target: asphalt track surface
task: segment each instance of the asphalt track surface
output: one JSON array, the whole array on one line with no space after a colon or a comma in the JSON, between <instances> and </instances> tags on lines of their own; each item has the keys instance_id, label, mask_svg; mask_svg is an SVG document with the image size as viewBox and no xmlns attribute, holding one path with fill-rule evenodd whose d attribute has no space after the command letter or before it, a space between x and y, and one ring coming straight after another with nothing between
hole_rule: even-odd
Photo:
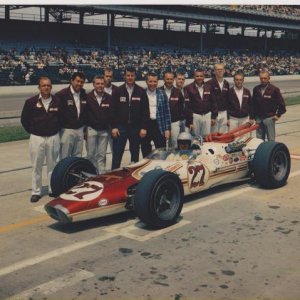
<instances>
[{"instance_id":1,"label":"asphalt track surface","mask_svg":"<svg viewBox=\"0 0 300 300\"><path fill-rule=\"evenodd\" d=\"M13 94L7 95L1 95L1 88L0 90L0 112L13 111L21 111L25 100L34 95L34 93L30 92L18 93L18 95ZM295 79L288 81L278 81L275 79L271 81L271 82L282 90L284 90L299 89L299 79ZM256 83L252 83L254 82L247 83L247 81L245 81L245 87L249 89L252 91L254 86L258 84L258 82ZM57 92L59 90L53 89L53 92ZM38 93L38 89L36 89L35 93L37 94ZM60 88L66 87L67 85L65 86L61 86Z\"/></svg>"},{"instance_id":2,"label":"asphalt track surface","mask_svg":"<svg viewBox=\"0 0 300 300\"><path fill-rule=\"evenodd\" d=\"M266 190L249 181L224 186L186 198L181 217L178 223L166 229L153 231L144 226L132 213L86 221L66 226L58 224L44 213L43 206L50 200L46 195L36 204L30 204L30 165L28 151L28 141L22 141L0 144L0 201L1 207L0 230L0 299L139 299L180 299L299 299L300 265L300 203L299 199L300 157L300 104L288 108L287 112L277 124L277 140L286 144L289 148L292 155L292 165L291 172L287 185L277 190ZM123 163L129 160L126 156Z\"/></svg>"}]
</instances>

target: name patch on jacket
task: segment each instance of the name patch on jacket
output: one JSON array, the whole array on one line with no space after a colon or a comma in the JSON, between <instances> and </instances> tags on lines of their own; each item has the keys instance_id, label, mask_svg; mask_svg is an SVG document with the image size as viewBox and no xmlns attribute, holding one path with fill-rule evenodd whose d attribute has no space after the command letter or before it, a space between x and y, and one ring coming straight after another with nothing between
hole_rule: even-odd
<instances>
[{"instance_id":1,"label":"name patch on jacket","mask_svg":"<svg viewBox=\"0 0 300 300\"><path fill-rule=\"evenodd\" d=\"M109 104L101 104L101 107L109 107L111 105Z\"/></svg>"},{"instance_id":2,"label":"name patch on jacket","mask_svg":"<svg viewBox=\"0 0 300 300\"><path fill-rule=\"evenodd\" d=\"M132 96L131 101L140 101L141 98L139 97L133 97Z\"/></svg>"},{"instance_id":3,"label":"name patch on jacket","mask_svg":"<svg viewBox=\"0 0 300 300\"><path fill-rule=\"evenodd\" d=\"M71 99L69 100L67 100L67 105L70 106L74 105L74 101Z\"/></svg>"},{"instance_id":4,"label":"name patch on jacket","mask_svg":"<svg viewBox=\"0 0 300 300\"><path fill-rule=\"evenodd\" d=\"M210 92L205 92L202 94L206 95L210 95Z\"/></svg>"},{"instance_id":5,"label":"name patch on jacket","mask_svg":"<svg viewBox=\"0 0 300 300\"><path fill-rule=\"evenodd\" d=\"M264 99L265 98L271 99L271 95L264 95Z\"/></svg>"},{"instance_id":6,"label":"name patch on jacket","mask_svg":"<svg viewBox=\"0 0 300 300\"><path fill-rule=\"evenodd\" d=\"M249 98L249 95L243 95L244 98Z\"/></svg>"},{"instance_id":7,"label":"name patch on jacket","mask_svg":"<svg viewBox=\"0 0 300 300\"><path fill-rule=\"evenodd\" d=\"M126 97L120 97L120 102L126 102Z\"/></svg>"},{"instance_id":8,"label":"name patch on jacket","mask_svg":"<svg viewBox=\"0 0 300 300\"><path fill-rule=\"evenodd\" d=\"M178 97L172 97L171 96L170 101L178 101Z\"/></svg>"},{"instance_id":9,"label":"name patch on jacket","mask_svg":"<svg viewBox=\"0 0 300 300\"><path fill-rule=\"evenodd\" d=\"M51 108L49 108L49 111L58 111L58 108L57 107L53 108L55 107Z\"/></svg>"},{"instance_id":10,"label":"name patch on jacket","mask_svg":"<svg viewBox=\"0 0 300 300\"><path fill-rule=\"evenodd\" d=\"M81 101L81 104L86 104L88 102L84 101Z\"/></svg>"},{"instance_id":11,"label":"name patch on jacket","mask_svg":"<svg viewBox=\"0 0 300 300\"><path fill-rule=\"evenodd\" d=\"M223 87L223 91L228 91L228 88Z\"/></svg>"}]
</instances>

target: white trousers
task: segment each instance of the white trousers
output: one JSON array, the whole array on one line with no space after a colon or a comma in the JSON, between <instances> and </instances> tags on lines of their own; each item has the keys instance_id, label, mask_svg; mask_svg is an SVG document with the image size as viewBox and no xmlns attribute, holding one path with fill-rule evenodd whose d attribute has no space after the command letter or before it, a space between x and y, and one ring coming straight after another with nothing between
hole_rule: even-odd
<instances>
[{"instance_id":1,"label":"white trousers","mask_svg":"<svg viewBox=\"0 0 300 300\"><path fill-rule=\"evenodd\" d=\"M51 193L51 187L50 183L51 177L52 172L58 160L59 152L59 142L60 140L58 132L57 134L49 137L44 137L38 136L31 134L29 142L30 154L31 161L32 165L32 195L41 195L42 187L42 169L45 158L46 158L48 186L49 187L48 192Z\"/></svg>"},{"instance_id":2,"label":"white trousers","mask_svg":"<svg viewBox=\"0 0 300 300\"><path fill-rule=\"evenodd\" d=\"M201 136L205 136L211 132L211 112L208 113L204 115L202 115L193 113L193 125L196 138L197 137Z\"/></svg>"},{"instance_id":3,"label":"white trousers","mask_svg":"<svg viewBox=\"0 0 300 300\"><path fill-rule=\"evenodd\" d=\"M82 127L78 129L65 129L67 128L62 129L60 133L61 137L60 144L60 159L62 159L71 156L77 157L81 157L82 156L84 137L83 127Z\"/></svg>"},{"instance_id":4,"label":"white trousers","mask_svg":"<svg viewBox=\"0 0 300 300\"><path fill-rule=\"evenodd\" d=\"M226 110L224 111L220 111L218 112L218 116L216 120L216 124L211 128L211 132L215 132L224 133L228 131L227 120L227 112Z\"/></svg>"},{"instance_id":5,"label":"white trousers","mask_svg":"<svg viewBox=\"0 0 300 300\"><path fill-rule=\"evenodd\" d=\"M106 155L109 138L110 135L108 130L94 130L93 128L89 127L88 126L87 135L87 140L86 144L87 152L87 157L94 165L98 170L100 175L101 174L105 173L106 169Z\"/></svg>"},{"instance_id":6,"label":"white trousers","mask_svg":"<svg viewBox=\"0 0 300 300\"><path fill-rule=\"evenodd\" d=\"M236 128L242 125L248 121L249 121L249 117L248 116L246 117L238 118L230 116L229 117L229 130L231 130Z\"/></svg>"},{"instance_id":7,"label":"white trousers","mask_svg":"<svg viewBox=\"0 0 300 300\"><path fill-rule=\"evenodd\" d=\"M177 141L178 135L182 132L189 132L189 130L185 125L185 120L178 120L180 121L172 122L171 125L171 138L170 142L171 142L170 146L174 148L177 148Z\"/></svg>"}]
</instances>

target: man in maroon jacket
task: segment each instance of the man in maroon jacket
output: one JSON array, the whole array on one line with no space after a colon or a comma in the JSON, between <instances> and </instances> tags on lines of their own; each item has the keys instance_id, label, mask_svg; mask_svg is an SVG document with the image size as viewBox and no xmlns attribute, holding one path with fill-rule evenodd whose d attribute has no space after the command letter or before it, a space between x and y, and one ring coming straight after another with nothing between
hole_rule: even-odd
<instances>
[{"instance_id":1,"label":"man in maroon jacket","mask_svg":"<svg viewBox=\"0 0 300 300\"><path fill-rule=\"evenodd\" d=\"M93 80L93 85L94 89L87 95L86 120L87 128L87 138L86 142L87 150L87 156L93 163L98 170L100 175L106 171L106 155L109 138L111 132L110 129L110 124L112 116L112 103L111 96L104 92L104 86L105 84L103 76L95 76Z\"/></svg>"},{"instance_id":2,"label":"man in maroon jacket","mask_svg":"<svg viewBox=\"0 0 300 300\"><path fill-rule=\"evenodd\" d=\"M218 116L215 124L211 129L212 132L219 132L223 133L227 131L228 129L227 115L228 95L229 87L229 83L228 81L224 79L224 72L225 74L224 64L220 63L219 64L215 64L214 69L215 77L208 81L208 82L212 87L212 92L214 95L216 99L218 108Z\"/></svg>"},{"instance_id":3,"label":"man in maroon jacket","mask_svg":"<svg viewBox=\"0 0 300 300\"><path fill-rule=\"evenodd\" d=\"M131 162L137 162L139 158L140 139L145 137L147 133L147 129L150 117L148 97L147 96L146 91L135 83L136 75L135 69L131 67L127 67L124 74L125 83L119 87L115 93L113 93L113 116L112 127L113 147L112 170L120 167L122 158L127 140L129 140L129 148L131 155Z\"/></svg>"},{"instance_id":4,"label":"man in maroon jacket","mask_svg":"<svg viewBox=\"0 0 300 300\"><path fill-rule=\"evenodd\" d=\"M48 77L41 77L39 80L39 94L27 100L26 101L22 111L21 122L24 128L30 135L30 154L32 165L32 195L30 201L32 202L36 202L41 198L42 188L42 170L44 159L46 158L48 181L49 186L48 190L50 197L52 193L50 183L51 175L57 161L59 153L59 132L60 128L59 119L59 107L57 99L51 95L52 86L51 81Z\"/></svg>"},{"instance_id":5,"label":"man in maroon jacket","mask_svg":"<svg viewBox=\"0 0 300 300\"><path fill-rule=\"evenodd\" d=\"M218 113L217 105L216 100L212 92L212 88L210 84L204 82L205 75L205 71L199 68L194 71L194 81L185 87L188 97L190 101L190 108L192 113L193 119L193 128L196 136L205 136L211 132L211 127L215 124Z\"/></svg>"},{"instance_id":6,"label":"man in maroon jacket","mask_svg":"<svg viewBox=\"0 0 300 300\"><path fill-rule=\"evenodd\" d=\"M73 156L82 156L83 145L84 137L84 128L86 121L85 119L86 115L86 108L87 100L85 91L83 87L85 79L85 75L80 72L75 72L71 78L71 83L69 87L63 89L56 94L56 96L59 100L61 109L60 112L60 122L62 127L61 134L61 139L60 158L62 159L66 157Z\"/></svg>"},{"instance_id":7,"label":"man in maroon jacket","mask_svg":"<svg viewBox=\"0 0 300 300\"><path fill-rule=\"evenodd\" d=\"M168 71L164 73L164 85L159 88L166 93L168 99L171 115L171 146L177 149L177 138L180 132L185 131L185 120L184 101L184 97L180 90L174 87L174 81L175 77L173 72Z\"/></svg>"},{"instance_id":8,"label":"man in maroon jacket","mask_svg":"<svg viewBox=\"0 0 300 300\"><path fill-rule=\"evenodd\" d=\"M251 97L250 91L246 88L243 87L244 79L244 74L241 72L237 72L234 76L234 86L229 89L228 96L228 124L230 130L235 128L247 122L254 123L252 106Z\"/></svg>"},{"instance_id":9,"label":"man in maroon jacket","mask_svg":"<svg viewBox=\"0 0 300 300\"><path fill-rule=\"evenodd\" d=\"M275 141L275 122L278 121L282 114L284 114L286 111L285 103L280 91L278 88L270 83L270 76L268 71L261 71L259 75L261 84L254 87L253 92L253 102L254 116L256 121L260 126L257 130L256 134L258 138L265 140L266 136L269 141Z\"/></svg>"}]
</instances>

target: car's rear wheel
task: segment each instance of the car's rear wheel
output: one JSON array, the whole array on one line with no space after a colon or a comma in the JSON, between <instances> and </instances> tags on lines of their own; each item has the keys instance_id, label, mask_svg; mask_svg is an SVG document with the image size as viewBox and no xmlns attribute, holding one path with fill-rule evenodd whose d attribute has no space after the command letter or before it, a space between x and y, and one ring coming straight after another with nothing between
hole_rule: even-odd
<instances>
[{"instance_id":1,"label":"car's rear wheel","mask_svg":"<svg viewBox=\"0 0 300 300\"><path fill-rule=\"evenodd\" d=\"M175 223L182 209L184 196L182 184L179 178L176 174L162 170L152 170L144 175L137 187L135 198L135 209L140 220L151 227L157 228L161 228L169 226Z\"/></svg>"},{"instance_id":2,"label":"car's rear wheel","mask_svg":"<svg viewBox=\"0 0 300 300\"><path fill-rule=\"evenodd\" d=\"M94 165L88 160L84 158L74 157L67 157L60 161L55 167L52 173L51 178L51 184L52 194L56 197L70 189L70 188L83 181L92 175L97 175L98 172Z\"/></svg>"},{"instance_id":3,"label":"car's rear wheel","mask_svg":"<svg viewBox=\"0 0 300 300\"><path fill-rule=\"evenodd\" d=\"M271 141L260 144L255 153L253 161L253 168L255 180L262 186L268 188L277 188L283 186L286 182L288 178L290 171L290 154L288 148L284 144Z\"/></svg>"}]
</instances>

